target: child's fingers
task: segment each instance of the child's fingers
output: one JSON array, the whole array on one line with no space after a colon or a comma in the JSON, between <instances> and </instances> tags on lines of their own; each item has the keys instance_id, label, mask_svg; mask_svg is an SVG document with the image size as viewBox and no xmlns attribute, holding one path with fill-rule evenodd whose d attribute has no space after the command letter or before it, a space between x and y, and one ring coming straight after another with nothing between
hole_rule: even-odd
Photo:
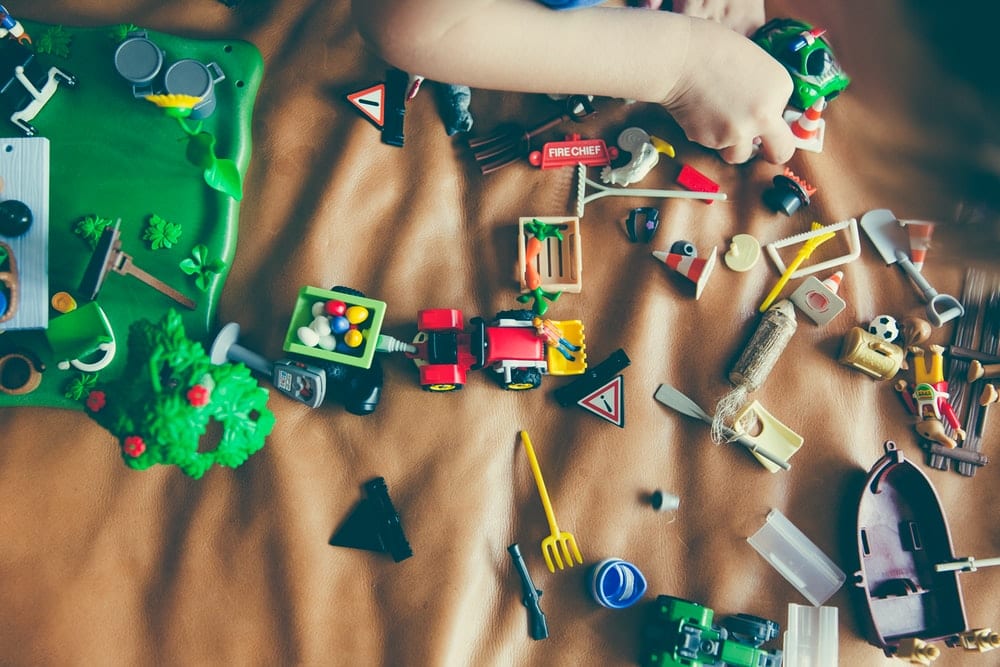
<instances>
[{"instance_id":1,"label":"child's fingers","mask_svg":"<svg viewBox=\"0 0 1000 667\"><path fill-rule=\"evenodd\" d=\"M744 142L738 145L726 147L719 150L720 157L726 162L730 164L741 164L747 162L754 154L755 145L751 142Z\"/></svg>"},{"instance_id":2,"label":"child's fingers","mask_svg":"<svg viewBox=\"0 0 1000 667\"><path fill-rule=\"evenodd\" d=\"M773 130L761 136L761 155L767 161L773 164L783 164L790 160L794 153L796 148L791 130L782 120L780 124L776 124Z\"/></svg>"}]
</instances>

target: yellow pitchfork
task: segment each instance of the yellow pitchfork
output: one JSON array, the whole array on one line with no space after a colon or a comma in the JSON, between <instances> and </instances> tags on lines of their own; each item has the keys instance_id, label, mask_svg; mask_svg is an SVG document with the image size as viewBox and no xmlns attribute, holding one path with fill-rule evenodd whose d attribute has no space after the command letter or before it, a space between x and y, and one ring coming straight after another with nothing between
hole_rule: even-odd
<instances>
[{"instance_id":1,"label":"yellow pitchfork","mask_svg":"<svg viewBox=\"0 0 1000 667\"><path fill-rule=\"evenodd\" d=\"M564 566L560 551L565 558L569 567L573 566L573 557L582 565L583 560L574 537L571 533L559 530L538 462L532 444L528 435L525 431L521 431L520 436L525 448L548 522L550 530L550 535L542 540L541 546L544 559L550 572L555 572L554 562L562 570Z\"/></svg>"}]
</instances>

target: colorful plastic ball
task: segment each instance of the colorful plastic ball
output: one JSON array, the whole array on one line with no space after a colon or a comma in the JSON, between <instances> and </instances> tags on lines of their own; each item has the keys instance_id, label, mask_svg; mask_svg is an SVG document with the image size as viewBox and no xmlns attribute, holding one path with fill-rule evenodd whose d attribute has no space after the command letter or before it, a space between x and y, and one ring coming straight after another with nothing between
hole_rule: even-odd
<instances>
[{"instance_id":1,"label":"colorful plastic ball","mask_svg":"<svg viewBox=\"0 0 1000 667\"><path fill-rule=\"evenodd\" d=\"M347 309L345 315L351 324L359 324L365 322L369 316L369 310L362 306L352 306Z\"/></svg>"},{"instance_id":2,"label":"colorful plastic ball","mask_svg":"<svg viewBox=\"0 0 1000 667\"><path fill-rule=\"evenodd\" d=\"M870 333L887 342L891 342L897 339L899 335L899 326L897 320L893 317L889 315L879 315L870 322L868 329Z\"/></svg>"},{"instance_id":3,"label":"colorful plastic ball","mask_svg":"<svg viewBox=\"0 0 1000 667\"><path fill-rule=\"evenodd\" d=\"M343 339L344 343L349 347L356 348L362 345L364 341L363 335L356 329L351 329L344 334Z\"/></svg>"},{"instance_id":4,"label":"colorful plastic ball","mask_svg":"<svg viewBox=\"0 0 1000 667\"><path fill-rule=\"evenodd\" d=\"M327 315L334 316L344 315L347 309L347 306L345 302L338 300L328 300L324 305L324 310Z\"/></svg>"},{"instance_id":5,"label":"colorful plastic ball","mask_svg":"<svg viewBox=\"0 0 1000 667\"><path fill-rule=\"evenodd\" d=\"M339 335L344 333L349 330L351 325L347 317L342 315L331 317L330 322L331 331L335 334Z\"/></svg>"},{"instance_id":6,"label":"colorful plastic ball","mask_svg":"<svg viewBox=\"0 0 1000 667\"><path fill-rule=\"evenodd\" d=\"M297 337L302 344L309 347L314 347L318 344L320 337L313 329L305 326L297 328Z\"/></svg>"}]
</instances>

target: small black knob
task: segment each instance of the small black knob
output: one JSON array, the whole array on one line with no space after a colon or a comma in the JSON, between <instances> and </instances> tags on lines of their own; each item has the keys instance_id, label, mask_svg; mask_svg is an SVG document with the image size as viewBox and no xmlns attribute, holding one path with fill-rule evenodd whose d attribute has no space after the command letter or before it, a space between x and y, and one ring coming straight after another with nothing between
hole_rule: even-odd
<instances>
[{"instance_id":1,"label":"small black knob","mask_svg":"<svg viewBox=\"0 0 1000 667\"><path fill-rule=\"evenodd\" d=\"M11 237L18 237L26 233L31 226L33 221L33 215L29 207L19 200L5 200L0 203L0 235Z\"/></svg>"}]
</instances>

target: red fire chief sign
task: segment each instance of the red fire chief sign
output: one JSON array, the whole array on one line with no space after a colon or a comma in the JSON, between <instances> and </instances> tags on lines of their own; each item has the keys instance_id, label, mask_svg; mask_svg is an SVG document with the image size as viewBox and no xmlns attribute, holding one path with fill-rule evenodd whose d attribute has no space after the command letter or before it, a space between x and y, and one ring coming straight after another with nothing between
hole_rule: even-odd
<instances>
[{"instance_id":1,"label":"red fire chief sign","mask_svg":"<svg viewBox=\"0 0 1000 667\"><path fill-rule=\"evenodd\" d=\"M600 139L580 139L578 134L568 137L565 141L551 142L544 144L541 150L530 152L529 157L530 164L545 169L551 169L569 166L574 166L579 163L589 166L607 166L617 157L618 151L613 147L609 149L604 141Z\"/></svg>"}]
</instances>

